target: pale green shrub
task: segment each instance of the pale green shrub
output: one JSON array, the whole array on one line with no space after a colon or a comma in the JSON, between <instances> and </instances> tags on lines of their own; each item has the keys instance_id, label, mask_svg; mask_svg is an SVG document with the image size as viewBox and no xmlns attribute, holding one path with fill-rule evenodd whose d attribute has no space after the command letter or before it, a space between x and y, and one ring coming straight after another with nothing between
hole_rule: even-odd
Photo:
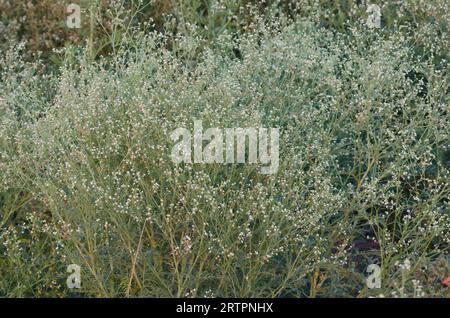
<instances>
[{"instance_id":1,"label":"pale green shrub","mask_svg":"<svg viewBox=\"0 0 450 318\"><path fill-rule=\"evenodd\" d=\"M313 22L280 19L278 23L254 23L254 30L237 38L225 31L207 47L195 32L169 38L156 33L129 35L112 57L93 62L84 50L76 56L76 63L66 63L57 76L40 75L40 64L23 64L14 49L1 60L0 147L3 221L0 234L5 243L0 249L6 262L0 269L7 282L0 286L0 293L7 295L36 295L65 293L65 266L75 263L83 268L83 289L78 292L85 296L211 296L236 297L413 295L444 296L444 290L429 283L430 278L421 266L448 260L449 228L449 127L446 60L436 66L434 56L417 57L406 35L367 29L364 24L355 26L348 35L317 28ZM192 127L195 118L202 119L205 127L280 127L280 170L273 176L260 175L257 165L174 165L170 158L171 147L170 132L179 127ZM29 255L38 252L15 232L22 228L23 237L30 235L40 242L45 239L54 263L50 272L37 274L39 279L56 281L42 291L33 285L19 289L29 270ZM365 285L365 269L369 263L379 263L382 269L382 290L368 291ZM408 259L411 265L406 270L398 267ZM9 274L15 265L22 277ZM171 40L173 50L162 49ZM40 263L48 255L37 256Z\"/></svg>"}]
</instances>

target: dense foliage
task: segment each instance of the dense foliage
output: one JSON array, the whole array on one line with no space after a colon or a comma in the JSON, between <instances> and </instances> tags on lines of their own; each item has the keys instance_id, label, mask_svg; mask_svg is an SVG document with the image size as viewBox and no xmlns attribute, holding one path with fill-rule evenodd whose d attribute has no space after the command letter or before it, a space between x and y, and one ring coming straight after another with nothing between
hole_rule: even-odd
<instances>
[{"instance_id":1,"label":"dense foliage","mask_svg":"<svg viewBox=\"0 0 450 318\"><path fill-rule=\"evenodd\" d=\"M292 297L445 296L449 289L440 282L449 274L450 121L448 91L448 39L445 1L408 2L391 7L396 16L383 17L381 29L366 27L363 4L348 0L345 19L328 15L328 11L306 1L295 10L277 6L257 10L239 27L224 27L215 33L205 32L205 21L183 11L187 20L177 26L177 32L160 32L155 26L140 24L126 28L126 18L114 19L122 35L111 41L106 56L94 54L89 44L63 49L57 72L43 60L29 58L26 44L14 44L0 54L0 296L97 296ZM194 119L202 119L204 127L276 127L280 129L280 167L276 175L263 175L256 164L175 165L169 158L173 144L169 134L178 127L193 127ZM82 289L73 291L66 288L67 265L78 264L82 267ZM369 264L381 265L382 289L368 289L365 281Z\"/></svg>"}]
</instances>

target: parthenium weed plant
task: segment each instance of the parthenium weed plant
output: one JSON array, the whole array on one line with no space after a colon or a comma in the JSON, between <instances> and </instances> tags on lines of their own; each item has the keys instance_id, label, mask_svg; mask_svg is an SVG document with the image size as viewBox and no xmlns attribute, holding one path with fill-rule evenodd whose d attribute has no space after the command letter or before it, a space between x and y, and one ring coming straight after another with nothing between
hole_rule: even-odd
<instances>
[{"instance_id":1,"label":"parthenium weed plant","mask_svg":"<svg viewBox=\"0 0 450 318\"><path fill-rule=\"evenodd\" d=\"M180 36L136 30L122 37L111 56L92 59L88 48L82 49L55 74L45 73L40 62L22 62L20 46L1 52L0 72L0 296L77 296L216 297L445 296L448 289L440 283L449 271L450 128L447 60L437 58L446 49L436 40L422 56L411 45L414 35L368 28L362 21L345 33L330 30L304 19L279 18L271 21L254 21L248 32L237 35L224 30L207 44L194 28ZM259 164L174 164L170 157L173 144L169 134L180 126L192 128L195 120L202 120L205 127L275 127L280 129L280 160L277 174L261 175ZM77 264L81 267L82 289L69 290L66 285L68 264ZM367 289L366 267L377 263L381 269L381 289Z\"/></svg>"}]
</instances>

